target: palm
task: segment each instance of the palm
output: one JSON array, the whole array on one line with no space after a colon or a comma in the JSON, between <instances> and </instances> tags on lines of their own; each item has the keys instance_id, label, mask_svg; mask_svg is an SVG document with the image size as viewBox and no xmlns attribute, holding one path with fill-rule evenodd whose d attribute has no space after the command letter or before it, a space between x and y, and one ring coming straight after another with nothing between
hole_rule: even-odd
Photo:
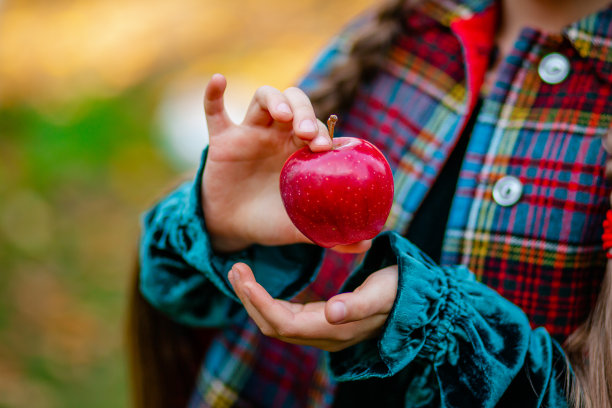
<instances>
[{"instance_id":1,"label":"palm","mask_svg":"<svg viewBox=\"0 0 612 408\"><path fill-rule=\"evenodd\" d=\"M299 148L291 136L291 126L275 127L253 126L240 126L232 125L227 131L211 137L209 150L204 177L204 195L216 198L209 204L215 208L208 208L218 217L228 220L228 224L241 223L249 240L263 244L272 245L284 244L304 239L291 222L284 209L279 192L279 176L282 166L289 155ZM249 231L251 227L257 231Z\"/></svg>"},{"instance_id":2,"label":"palm","mask_svg":"<svg viewBox=\"0 0 612 408\"><path fill-rule=\"evenodd\" d=\"M338 351L369 338L377 336L383 328L396 298L398 278L398 266L394 265L374 272L354 291L340 294L325 302L318 302L299 304L272 298L265 288L258 283L248 265L239 263L234 265L228 277L236 293L250 316L265 335L291 343L312 346L331 351ZM342 302L344 311L342 317L332 311L337 304Z\"/></svg>"}]
</instances>

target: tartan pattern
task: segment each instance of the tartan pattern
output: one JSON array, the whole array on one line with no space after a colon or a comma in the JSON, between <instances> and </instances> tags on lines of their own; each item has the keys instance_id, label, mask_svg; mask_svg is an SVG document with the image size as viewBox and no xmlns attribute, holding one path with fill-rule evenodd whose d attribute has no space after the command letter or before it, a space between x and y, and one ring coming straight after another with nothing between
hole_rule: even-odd
<instances>
[{"instance_id":1,"label":"tartan pattern","mask_svg":"<svg viewBox=\"0 0 612 408\"><path fill-rule=\"evenodd\" d=\"M209 348L196 383L196 389L188 406L192 408L219 407L324 407L332 404L335 384L331 381L325 360L318 349L288 344L275 339L264 338L253 321L248 319L243 326L233 326L224 330L213 341Z\"/></svg>"},{"instance_id":2,"label":"tartan pattern","mask_svg":"<svg viewBox=\"0 0 612 408\"><path fill-rule=\"evenodd\" d=\"M601 242L602 223L608 206L609 187L602 178L606 154L601 145L601 138L609 128L612 114L611 84L593 73L594 61L584 58L568 37L541 34L535 30L524 29L512 53L502 65L496 82L483 102L470 139L451 210L443 247L441 264L464 264L482 281L524 310L535 326L544 325L557 340L563 340L583 321L595 300L604 271L605 257ZM461 55L462 49L456 32L421 23L418 37L409 31L392 51L386 70L371 85L360 92L352 109L337 130L340 135L370 138L387 156L394 171L396 196L387 228L399 231L406 230L457 141L469 112L466 100L471 91L467 88ZM560 52L571 60L571 74L561 84L549 85L540 80L537 70L539 61L549 52ZM491 198L495 182L507 174L517 177L525 187L521 201L513 207L501 207ZM598 14L600 20L612 21L612 7ZM428 3L422 9L428 10L433 7ZM602 51L588 55L602 56Z\"/></svg>"},{"instance_id":3,"label":"tartan pattern","mask_svg":"<svg viewBox=\"0 0 612 408\"><path fill-rule=\"evenodd\" d=\"M606 257L601 238L610 189L603 179L605 156L600 140L612 123L612 6L567 27L562 36L546 35L530 29L523 30L510 56L502 64L493 87L484 100L472 132L451 209L444 241L441 263L466 265L480 280L517 305L528 315L534 326L544 325L557 340L562 340L584 320L595 299L605 268ZM488 8L493 0L431 0L423 2L407 20L407 30L391 51L385 68L372 83L361 88L352 106L336 128L337 135L368 138L385 153L394 172L396 194L387 228L405 232L457 141L468 118L476 90L468 87L471 63L466 74L463 56L472 39L454 24ZM330 406L336 386L326 371L322 353L315 349L291 345L263 337L250 320L242 327L225 328L211 344L190 407L260 406L273 407ZM299 301L326 299L337 291L352 265L359 260L328 251L316 282L295 298ZM539 61L549 52L558 52L568 57L572 69L566 81L553 86L540 81L537 71ZM515 206L501 207L491 198L494 183L506 174L516 176L524 186L523 196ZM301 85L307 92L329 71L336 57L346 49L347 39L342 37L319 59Z\"/></svg>"}]
</instances>

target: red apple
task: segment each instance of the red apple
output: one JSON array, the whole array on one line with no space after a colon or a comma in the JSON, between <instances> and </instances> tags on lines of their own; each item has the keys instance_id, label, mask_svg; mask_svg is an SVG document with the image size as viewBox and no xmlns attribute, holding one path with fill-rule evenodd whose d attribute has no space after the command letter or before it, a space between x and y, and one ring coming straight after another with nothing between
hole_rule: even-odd
<instances>
[{"instance_id":1,"label":"red apple","mask_svg":"<svg viewBox=\"0 0 612 408\"><path fill-rule=\"evenodd\" d=\"M350 244L373 238L382 230L387 219L392 205L394 188L392 174L389 164L379 149L366 140L349 137L332 138L332 149L324 152L313 152L307 147L302 148L289 157L282 168L280 178L280 187L281 197L288 215L296 227L307 237L319 246L326 247ZM333 137L333 127L335 120L330 124L330 133Z\"/></svg>"}]
</instances>

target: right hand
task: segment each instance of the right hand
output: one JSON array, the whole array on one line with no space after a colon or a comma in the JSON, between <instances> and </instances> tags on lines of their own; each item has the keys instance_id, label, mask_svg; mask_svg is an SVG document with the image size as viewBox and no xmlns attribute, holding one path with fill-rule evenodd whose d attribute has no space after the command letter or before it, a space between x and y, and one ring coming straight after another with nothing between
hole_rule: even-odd
<instances>
[{"instance_id":1,"label":"right hand","mask_svg":"<svg viewBox=\"0 0 612 408\"><path fill-rule=\"evenodd\" d=\"M242 263L236 263L228 274L228 278L235 292L240 299L248 313L264 335L282 340L289 343L312 346L328 351L339 351L367 339L378 336L383 329L396 298L398 285L398 265L393 265L377 271L368 276L362 284L353 291L337 295L328 300L301 304L272 298L265 288L258 283L250 267Z\"/></svg>"},{"instance_id":2,"label":"right hand","mask_svg":"<svg viewBox=\"0 0 612 408\"><path fill-rule=\"evenodd\" d=\"M284 208L279 192L279 175L285 160L294 152L307 144L312 151L325 151L331 149L331 140L325 125L316 119L312 105L304 92L297 88L289 88L283 92L267 86L262 87L257 90L248 108L244 121L239 125L232 123L225 110L223 97L226 87L226 80L221 74L215 74L206 87L204 104L209 135L209 150L203 176L202 194L203 210L213 249L222 252L237 251L255 243L266 245L278 245L311 242L293 225ZM369 240L337 249L343 252L363 252L369 248Z\"/></svg>"},{"instance_id":3,"label":"right hand","mask_svg":"<svg viewBox=\"0 0 612 408\"><path fill-rule=\"evenodd\" d=\"M602 138L602 145L604 149L608 154L605 165L605 173L604 175L607 181L612 182L612 128L610 128Z\"/></svg>"}]
</instances>

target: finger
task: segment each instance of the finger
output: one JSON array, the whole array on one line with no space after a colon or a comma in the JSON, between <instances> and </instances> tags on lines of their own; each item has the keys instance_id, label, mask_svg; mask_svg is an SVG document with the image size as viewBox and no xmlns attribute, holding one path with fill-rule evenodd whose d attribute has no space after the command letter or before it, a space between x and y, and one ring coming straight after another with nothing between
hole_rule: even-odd
<instances>
[{"instance_id":1,"label":"finger","mask_svg":"<svg viewBox=\"0 0 612 408\"><path fill-rule=\"evenodd\" d=\"M608 154L612 154L612 129L610 129L602 138L602 145L604 149Z\"/></svg>"},{"instance_id":2,"label":"finger","mask_svg":"<svg viewBox=\"0 0 612 408\"><path fill-rule=\"evenodd\" d=\"M276 299L277 303L278 302L295 314L303 311L308 304L304 304L296 303L280 299ZM318 303L325 303L323 302L315 302Z\"/></svg>"},{"instance_id":3,"label":"finger","mask_svg":"<svg viewBox=\"0 0 612 408\"><path fill-rule=\"evenodd\" d=\"M316 347L331 352L338 351L351 346L367 339L377 336L380 332L386 321L386 316L380 315L376 315L361 321L337 325L329 325L327 329L326 335L319 338L313 337L278 337L279 339L288 343Z\"/></svg>"},{"instance_id":4,"label":"finger","mask_svg":"<svg viewBox=\"0 0 612 408\"><path fill-rule=\"evenodd\" d=\"M294 116L290 104L285 95L278 90L270 86L263 86L257 89L249 106L243 123L247 125L260 126L268 126L275 121L286 123L290 123Z\"/></svg>"},{"instance_id":5,"label":"finger","mask_svg":"<svg viewBox=\"0 0 612 408\"><path fill-rule=\"evenodd\" d=\"M257 283L251 270L246 264L238 263L232 267L232 280L247 311L265 335L282 339L286 341L290 338L297 337L294 323L295 313L303 312L308 309L307 314L323 316L324 302L317 302L309 304L307 308L299 304L292 304L289 302L272 298L269 294L262 286ZM319 317L319 321L325 321L324 317ZM273 315L273 321L269 318Z\"/></svg>"},{"instance_id":6,"label":"finger","mask_svg":"<svg viewBox=\"0 0 612 408\"><path fill-rule=\"evenodd\" d=\"M317 120L312 104L306 94L300 89L296 87L287 88L284 93L290 103L293 114L293 129L296 137L310 145L312 151L318 151L329 150L331 147L331 140L326 127L323 123Z\"/></svg>"},{"instance_id":7,"label":"finger","mask_svg":"<svg viewBox=\"0 0 612 408\"><path fill-rule=\"evenodd\" d=\"M388 314L392 307L397 291L397 265L383 269L372 274L353 292L345 293L335 296L328 301L326 305L325 312L327 320L333 324L343 323L361 320L377 314Z\"/></svg>"},{"instance_id":8,"label":"finger","mask_svg":"<svg viewBox=\"0 0 612 408\"><path fill-rule=\"evenodd\" d=\"M232 284L236 287L240 297L247 311L264 334L293 344L308 345L330 351L339 350L376 334L384 323L386 316L377 315L359 321L338 325L332 325L325 319L325 302L314 302L303 305L288 302L272 298L264 288L256 282L249 267L243 264L236 264L232 269Z\"/></svg>"},{"instance_id":9,"label":"finger","mask_svg":"<svg viewBox=\"0 0 612 408\"><path fill-rule=\"evenodd\" d=\"M317 135L313 137L309 136L305 137L302 135L298 135L294 130L293 135L293 141L296 147L300 148L304 146L304 145L308 145L312 152L319 152L331 150L332 144L327 127L319 120L317 120L318 131Z\"/></svg>"},{"instance_id":10,"label":"finger","mask_svg":"<svg viewBox=\"0 0 612 408\"><path fill-rule=\"evenodd\" d=\"M316 136L311 140L306 140L312 152L319 152L331 150L332 146L332 141L327 128L320 120L317 121L318 131Z\"/></svg>"},{"instance_id":11,"label":"finger","mask_svg":"<svg viewBox=\"0 0 612 408\"><path fill-rule=\"evenodd\" d=\"M338 351L378 334L383 326L387 315L375 315L359 321L336 325L329 324L325 317L325 302L313 302L302 305L272 298L263 287L256 282L250 268L243 264L235 264L230 274L232 283L235 287L248 312L264 335L276 338L289 343L316 347L329 351Z\"/></svg>"},{"instance_id":12,"label":"finger","mask_svg":"<svg viewBox=\"0 0 612 408\"><path fill-rule=\"evenodd\" d=\"M252 275L250 268L245 264L240 263L233 266L228 275L231 284L235 292L241 301L247 312L262 332L267 335L273 332L272 328L268 323L259 313L251 303L249 299L250 295L244 286L244 274L249 273Z\"/></svg>"},{"instance_id":13,"label":"finger","mask_svg":"<svg viewBox=\"0 0 612 408\"><path fill-rule=\"evenodd\" d=\"M339 245L331 248L334 252L345 253L360 254L366 252L370 249L372 244L372 240L365 240L353 244L343 245Z\"/></svg>"},{"instance_id":14,"label":"finger","mask_svg":"<svg viewBox=\"0 0 612 408\"><path fill-rule=\"evenodd\" d=\"M227 82L224 76L220 74L214 74L206 87L204 99L204 104L205 116L209 132L209 135L213 136L219 133L232 124L232 123L225 109L223 97L227 84Z\"/></svg>"},{"instance_id":15,"label":"finger","mask_svg":"<svg viewBox=\"0 0 612 408\"><path fill-rule=\"evenodd\" d=\"M330 329L335 328L327 322L324 312L325 302L317 302L308 304L301 308L293 306L290 308L285 305L285 302L272 298L266 290L253 279L251 279L243 274L244 284L249 293L249 301L263 319L270 325L273 330L273 334L263 333L286 341L289 339L327 339L330 335ZM295 309L301 309L295 313Z\"/></svg>"},{"instance_id":16,"label":"finger","mask_svg":"<svg viewBox=\"0 0 612 408\"><path fill-rule=\"evenodd\" d=\"M605 165L604 176L607 181L612 181L612 158L610 158L606 160Z\"/></svg>"},{"instance_id":17,"label":"finger","mask_svg":"<svg viewBox=\"0 0 612 408\"><path fill-rule=\"evenodd\" d=\"M344 342L352 340L363 330L369 329L371 322L352 322L342 326L329 324L325 316L325 302L314 302L299 306L295 305L287 307L286 302L271 298L264 288L255 282L249 282L244 285L249 287L250 295L250 300L255 308L272 328L273 334L267 334L287 342L306 345L320 346L332 342ZM362 326L367 328L359 330Z\"/></svg>"},{"instance_id":18,"label":"finger","mask_svg":"<svg viewBox=\"0 0 612 408\"><path fill-rule=\"evenodd\" d=\"M278 339L289 343L316 347L328 351L337 351L358 343L366 339L374 337L378 335L384 326L387 316L378 314L367 318L363 320L336 325L332 325L328 323L325 327L325 332L316 336L311 335L303 336L283 337L279 336Z\"/></svg>"},{"instance_id":19,"label":"finger","mask_svg":"<svg viewBox=\"0 0 612 408\"><path fill-rule=\"evenodd\" d=\"M238 263L232 267L232 279L242 302L248 313L263 333L267 336L281 339L286 341L312 337L322 337L322 330L313 331L312 336L304 336L301 329L306 329L307 333L314 326L318 327L323 326L332 327L324 318L324 302L317 302L305 305L292 304L291 308L287 306L288 302L272 298L266 290L256 282L251 270L246 264ZM299 322L295 317L299 314L304 321ZM303 344L295 342L291 341L296 344Z\"/></svg>"},{"instance_id":20,"label":"finger","mask_svg":"<svg viewBox=\"0 0 612 408\"><path fill-rule=\"evenodd\" d=\"M281 302L272 298L266 290L255 281L249 281L244 284L249 293L249 301L255 310L266 322L271 328L270 332L263 332L269 336L279 338L302 338L295 320L295 314Z\"/></svg>"},{"instance_id":21,"label":"finger","mask_svg":"<svg viewBox=\"0 0 612 408\"><path fill-rule=\"evenodd\" d=\"M612 181L612 157L610 157L612 150L612 128L602 137L602 145L604 149L608 154L608 157L605 164L605 170L604 175L607 181Z\"/></svg>"}]
</instances>

